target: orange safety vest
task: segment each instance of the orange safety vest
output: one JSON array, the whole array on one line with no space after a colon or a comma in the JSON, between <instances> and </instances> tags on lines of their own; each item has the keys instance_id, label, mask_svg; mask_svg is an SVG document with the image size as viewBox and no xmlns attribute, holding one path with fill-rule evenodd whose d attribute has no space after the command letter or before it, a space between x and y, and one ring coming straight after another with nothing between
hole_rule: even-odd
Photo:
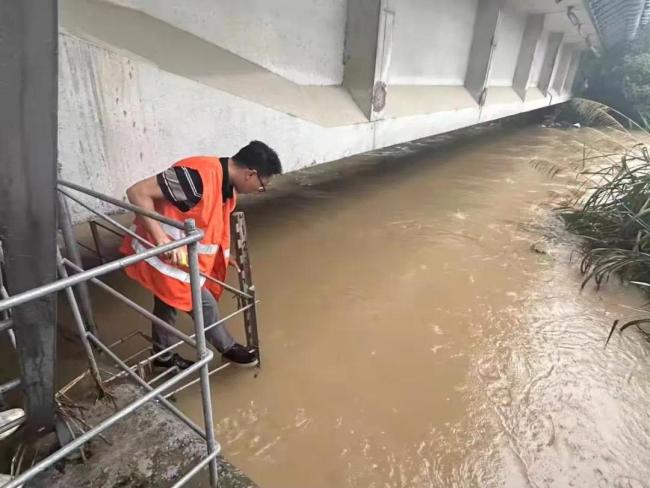
<instances>
[{"instance_id":1,"label":"orange safety vest","mask_svg":"<svg viewBox=\"0 0 650 488\"><path fill-rule=\"evenodd\" d=\"M166 200L156 200L154 209L162 215L182 222L187 219L194 219L197 227L204 231L204 236L198 245L199 266L202 273L224 282L226 275L230 253L230 217L236 205L236 195L223 202L222 193L223 170L218 157L198 156L179 161L173 166L181 166L198 170L203 184L203 193L199 202L190 210L183 212ZM189 272L187 268L173 265L159 255L134 264L125 268L126 274L154 293L157 297L167 304L182 311L190 311L192 307ZM148 246L128 235L123 240L120 249L121 254L128 255L143 252ZM219 285L202 277L201 282L217 299L224 289ZM184 231L161 222L162 229L173 239L185 237ZM140 221L140 217L136 216L134 223L136 233L150 242L154 241Z\"/></svg>"}]
</instances>

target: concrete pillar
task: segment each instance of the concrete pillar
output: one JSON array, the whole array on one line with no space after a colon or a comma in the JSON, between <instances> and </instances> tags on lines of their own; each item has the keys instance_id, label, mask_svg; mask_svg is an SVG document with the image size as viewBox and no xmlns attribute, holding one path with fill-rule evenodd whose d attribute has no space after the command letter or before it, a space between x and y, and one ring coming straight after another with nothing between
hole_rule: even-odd
<instances>
[{"instance_id":1,"label":"concrete pillar","mask_svg":"<svg viewBox=\"0 0 650 488\"><path fill-rule=\"evenodd\" d=\"M479 105L483 105L487 94L487 88L493 56L497 43L497 30L500 22L501 12L506 0L479 0L468 64L467 72L464 85Z\"/></svg>"},{"instance_id":2,"label":"concrete pillar","mask_svg":"<svg viewBox=\"0 0 650 488\"><path fill-rule=\"evenodd\" d=\"M543 31L545 18L544 14L530 14L527 18L526 24L513 80L513 88L522 99L525 100L531 72L536 51Z\"/></svg>"},{"instance_id":3,"label":"concrete pillar","mask_svg":"<svg viewBox=\"0 0 650 488\"><path fill-rule=\"evenodd\" d=\"M553 74L556 68L557 60L560 49L564 36L564 32L552 32L549 36L547 47L539 78L538 87L545 95L548 95Z\"/></svg>"},{"instance_id":4,"label":"concrete pillar","mask_svg":"<svg viewBox=\"0 0 650 488\"><path fill-rule=\"evenodd\" d=\"M347 16L344 61L344 74L343 85L348 91L369 120L374 120L381 118L381 114L385 107L388 94L388 76L392 47L392 38L394 22L394 12L389 9L387 0L354 0L347 2Z\"/></svg>"},{"instance_id":5,"label":"concrete pillar","mask_svg":"<svg viewBox=\"0 0 650 488\"><path fill-rule=\"evenodd\" d=\"M0 234L5 252L8 292L13 295L56 280L56 179L57 157L57 0L1 0L0 5L0 160L2 167L0 182ZM54 392L55 384L56 296L52 294L13 309L13 318L27 420L27 434L53 429L55 409Z\"/></svg>"},{"instance_id":6,"label":"concrete pillar","mask_svg":"<svg viewBox=\"0 0 650 488\"><path fill-rule=\"evenodd\" d=\"M572 95L572 90L575 79L582 60L583 50L575 49L573 55L562 88L562 93L565 94Z\"/></svg>"}]
</instances>

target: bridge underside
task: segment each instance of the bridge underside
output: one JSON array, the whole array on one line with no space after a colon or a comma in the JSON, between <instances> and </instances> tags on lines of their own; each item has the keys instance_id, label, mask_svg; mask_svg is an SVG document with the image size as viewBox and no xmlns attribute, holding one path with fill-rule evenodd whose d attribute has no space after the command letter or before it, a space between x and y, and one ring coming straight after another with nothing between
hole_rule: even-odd
<instances>
[{"instance_id":1,"label":"bridge underside","mask_svg":"<svg viewBox=\"0 0 650 488\"><path fill-rule=\"evenodd\" d=\"M197 153L228 155L252 139L262 139L279 151L287 171L560 103L569 99L582 52L599 39L586 9L565 7L554 0L338 0L268 1L243 0L238 2L190 0L177 4L147 0L60 0L59 158L64 178L83 183L99 191L120 196L131 182L162 169L178 158Z\"/></svg>"}]
</instances>

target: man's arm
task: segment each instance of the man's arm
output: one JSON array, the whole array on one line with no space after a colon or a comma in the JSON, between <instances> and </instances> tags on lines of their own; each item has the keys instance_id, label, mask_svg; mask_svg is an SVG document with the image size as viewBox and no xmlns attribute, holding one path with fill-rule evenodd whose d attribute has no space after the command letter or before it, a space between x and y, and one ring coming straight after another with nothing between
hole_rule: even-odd
<instances>
[{"instance_id":1,"label":"man's arm","mask_svg":"<svg viewBox=\"0 0 650 488\"><path fill-rule=\"evenodd\" d=\"M155 212L155 201L166 199L161 189L156 176L152 176L136 183L127 189L126 194L129 201L133 204L154 212ZM139 218L148 232L153 238L154 244L159 245L165 244L173 241L163 230L159 222L154 219L140 215ZM183 264L187 261L185 248L180 248L172 251L166 255L171 262L175 264Z\"/></svg>"}]
</instances>

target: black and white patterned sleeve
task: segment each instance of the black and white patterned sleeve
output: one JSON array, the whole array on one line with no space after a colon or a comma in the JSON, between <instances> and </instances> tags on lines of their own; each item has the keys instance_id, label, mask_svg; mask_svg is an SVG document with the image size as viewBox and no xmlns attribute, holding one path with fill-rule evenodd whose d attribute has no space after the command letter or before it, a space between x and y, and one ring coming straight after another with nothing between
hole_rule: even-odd
<instances>
[{"instance_id":1,"label":"black and white patterned sleeve","mask_svg":"<svg viewBox=\"0 0 650 488\"><path fill-rule=\"evenodd\" d=\"M183 212L186 212L198 204L202 196L203 186L201 177L198 171L181 166L174 166L162 172L157 175L157 181L165 198Z\"/></svg>"}]
</instances>

